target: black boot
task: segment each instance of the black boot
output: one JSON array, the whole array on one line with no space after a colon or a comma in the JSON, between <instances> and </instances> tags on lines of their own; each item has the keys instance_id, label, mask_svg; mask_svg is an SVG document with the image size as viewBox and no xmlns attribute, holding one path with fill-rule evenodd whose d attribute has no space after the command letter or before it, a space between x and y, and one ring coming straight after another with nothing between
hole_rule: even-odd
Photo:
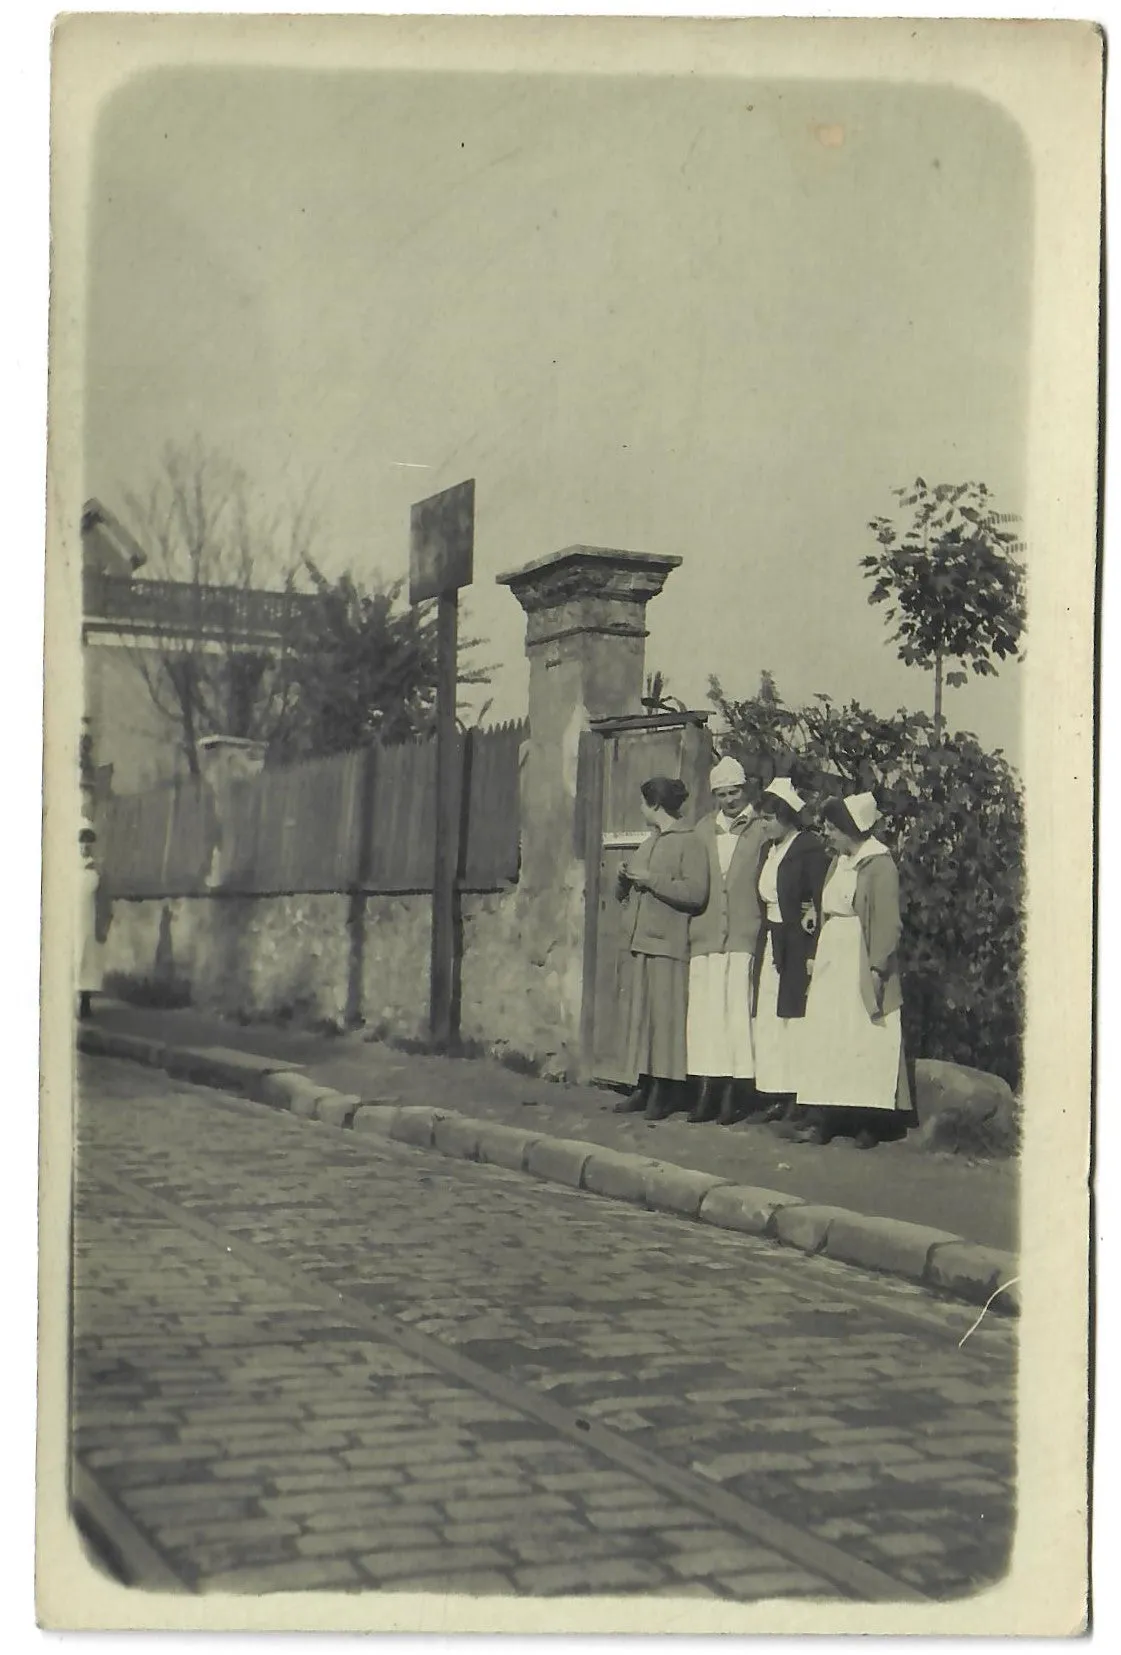
<instances>
[{"instance_id":1,"label":"black boot","mask_svg":"<svg viewBox=\"0 0 1121 1655\"><path fill-rule=\"evenodd\" d=\"M763 1122L768 1123L782 1121L788 1118L792 1098L786 1095L779 1095L773 1097L771 1102L764 1110L760 1118Z\"/></svg>"},{"instance_id":2,"label":"black boot","mask_svg":"<svg viewBox=\"0 0 1121 1655\"><path fill-rule=\"evenodd\" d=\"M761 1119L760 1108L761 1099L753 1079L733 1080L733 1105L736 1121L750 1120L754 1122Z\"/></svg>"},{"instance_id":3,"label":"black boot","mask_svg":"<svg viewBox=\"0 0 1121 1655\"><path fill-rule=\"evenodd\" d=\"M662 1078L656 1078L646 1104L644 1113L646 1121L660 1121L669 1117L681 1104L679 1083Z\"/></svg>"},{"instance_id":4,"label":"black boot","mask_svg":"<svg viewBox=\"0 0 1121 1655\"><path fill-rule=\"evenodd\" d=\"M806 1112L806 1119L798 1134L799 1141L823 1145L829 1144L835 1135L835 1121L830 1110L811 1109Z\"/></svg>"},{"instance_id":5,"label":"black boot","mask_svg":"<svg viewBox=\"0 0 1121 1655\"><path fill-rule=\"evenodd\" d=\"M612 1112L620 1114L638 1112L645 1109L647 1103L651 1085L650 1076L640 1076L634 1089L626 1096L620 1099L614 1104Z\"/></svg>"},{"instance_id":6,"label":"black boot","mask_svg":"<svg viewBox=\"0 0 1121 1655\"><path fill-rule=\"evenodd\" d=\"M700 1094L688 1117L689 1123L700 1124L710 1122L717 1118L720 1106L720 1090L721 1082L707 1076L702 1079Z\"/></svg>"},{"instance_id":7,"label":"black boot","mask_svg":"<svg viewBox=\"0 0 1121 1655\"><path fill-rule=\"evenodd\" d=\"M80 1020L85 1020L89 1018L91 1014L91 994L87 991L81 991L79 995L79 1001L78 1016Z\"/></svg>"},{"instance_id":8,"label":"black boot","mask_svg":"<svg viewBox=\"0 0 1121 1655\"><path fill-rule=\"evenodd\" d=\"M738 1083L730 1078L723 1082L721 1093L718 1120L720 1124L727 1126L735 1125L742 1117Z\"/></svg>"}]
</instances>

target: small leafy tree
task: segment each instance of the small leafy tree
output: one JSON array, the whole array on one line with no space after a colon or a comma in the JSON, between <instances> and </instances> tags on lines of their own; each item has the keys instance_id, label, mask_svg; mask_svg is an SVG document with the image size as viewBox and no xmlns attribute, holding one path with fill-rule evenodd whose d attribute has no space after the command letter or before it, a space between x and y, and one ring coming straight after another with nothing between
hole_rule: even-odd
<instances>
[{"instance_id":1,"label":"small leafy tree","mask_svg":"<svg viewBox=\"0 0 1121 1655\"><path fill-rule=\"evenodd\" d=\"M289 727L274 756L283 757L346 751L378 739L395 742L434 731L437 646L437 617L434 603L414 607L400 602L403 582L363 591L348 572L331 582L309 558L307 568L319 603L296 646L294 704ZM488 682L488 669L468 664L460 668L459 684L472 686ZM477 646L477 639L460 640L461 655L468 656Z\"/></svg>"},{"instance_id":2,"label":"small leafy tree","mask_svg":"<svg viewBox=\"0 0 1121 1655\"><path fill-rule=\"evenodd\" d=\"M867 578L873 582L869 603L885 603L901 661L935 672L933 739L939 743L943 730L943 683L953 686L966 682L966 667L981 677L996 673L994 661L1017 657L1024 620L1024 568L1017 555L1022 548L1012 527L1017 517L996 510L987 486L976 482L929 485L920 476L911 487L892 490L909 515L903 525L884 515L869 523L880 550L859 560Z\"/></svg>"}]
</instances>

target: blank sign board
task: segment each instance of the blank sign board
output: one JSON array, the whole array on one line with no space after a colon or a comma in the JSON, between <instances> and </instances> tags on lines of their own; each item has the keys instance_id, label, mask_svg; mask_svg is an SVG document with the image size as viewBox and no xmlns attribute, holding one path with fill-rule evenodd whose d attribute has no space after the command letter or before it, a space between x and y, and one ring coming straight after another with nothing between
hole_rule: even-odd
<instances>
[{"instance_id":1,"label":"blank sign board","mask_svg":"<svg viewBox=\"0 0 1121 1655\"><path fill-rule=\"evenodd\" d=\"M471 583L473 576L473 550L475 482L472 478L414 505L411 512L410 601L416 603L454 591Z\"/></svg>"}]
</instances>

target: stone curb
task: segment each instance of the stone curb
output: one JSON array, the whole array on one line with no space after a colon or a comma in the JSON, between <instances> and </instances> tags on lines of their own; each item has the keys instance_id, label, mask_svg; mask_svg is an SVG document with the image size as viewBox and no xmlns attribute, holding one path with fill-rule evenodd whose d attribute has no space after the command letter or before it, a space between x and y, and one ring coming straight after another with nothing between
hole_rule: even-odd
<instances>
[{"instance_id":1,"label":"stone curb","mask_svg":"<svg viewBox=\"0 0 1121 1655\"><path fill-rule=\"evenodd\" d=\"M866 1215L843 1208L810 1203L784 1192L735 1184L725 1178L588 1142L556 1137L465 1116L450 1110L377 1101L339 1092L311 1079L299 1065L218 1047L174 1047L146 1038L84 1025L79 1028L78 1049L90 1055L121 1058L160 1068L179 1078L248 1096L255 1101L331 1126L379 1136L455 1158L495 1165L605 1197L768 1239L786 1247L910 1281L944 1295L1015 1317L1020 1313L1018 1262L1013 1254L972 1243L948 1232L904 1221Z\"/></svg>"}]
</instances>

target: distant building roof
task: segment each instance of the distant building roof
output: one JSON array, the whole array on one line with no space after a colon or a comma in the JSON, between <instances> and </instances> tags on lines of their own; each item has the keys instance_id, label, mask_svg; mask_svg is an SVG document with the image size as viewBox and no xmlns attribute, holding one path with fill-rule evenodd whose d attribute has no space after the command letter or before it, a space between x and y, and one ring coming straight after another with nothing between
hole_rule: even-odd
<instances>
[{"instance_id":1,"label":"distant building roof","mask_svg":"<svg viewBox=\"0 0 1121 1655\"><path fill-rule=\"evenodd\" d=\"M101 575L130 576L147 562L147 555L137 541L119 520L95 498L90 498L83 507L81 525L84 570Z\"/></svg>"}]
</instances>

